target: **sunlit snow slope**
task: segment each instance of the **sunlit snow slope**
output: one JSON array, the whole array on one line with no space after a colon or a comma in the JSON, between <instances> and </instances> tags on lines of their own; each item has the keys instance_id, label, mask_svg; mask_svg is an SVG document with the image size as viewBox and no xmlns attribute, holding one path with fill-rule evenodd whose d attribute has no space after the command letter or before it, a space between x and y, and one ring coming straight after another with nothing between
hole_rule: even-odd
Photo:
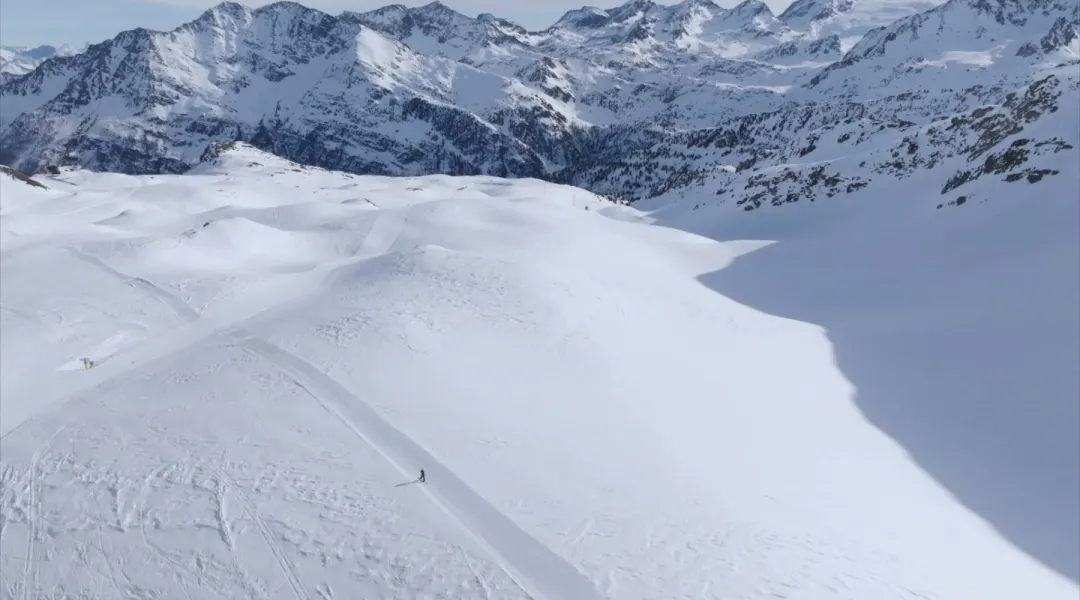
<instances>
[{"instance_id":1,"label":"sunlit snow slope","mask_svg":"<svg viewBox=\"0 0 1080 600\"><path fill-rule=\"evenodd\" d=\"M344 598L725 599L1064 599L1075 597L1076 585L1019 551L944 489L859 410L854 386L823 327L762 312L715 277L729 271L764 290L770 277L811 278L815 266L751 274L739 268L785 245L751 241L720 242L645 223L645 215L567 186L489 178L372 178L307 169L240 146L182 176L126 176L73 171L41 180L46 190L0 174L2 274L0 572L3 598ZM910 312L903 297L861 313L863 295L852 292L836 314L891 317L894 328L939 327L932 297ZM866 217L867 237L896 223ZM1069 237L1056 250L1075 252Z\"/></svg>"}]
</instances>

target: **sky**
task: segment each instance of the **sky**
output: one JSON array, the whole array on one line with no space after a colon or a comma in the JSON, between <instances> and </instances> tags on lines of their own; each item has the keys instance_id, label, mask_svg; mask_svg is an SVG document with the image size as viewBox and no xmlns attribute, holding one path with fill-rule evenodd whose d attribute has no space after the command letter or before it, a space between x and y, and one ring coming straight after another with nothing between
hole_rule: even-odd
<instances>
[{"instance_id":1,"label":"sky","mask_svg":"<svg viewBox=\"0 0 1080 600\"><path fill-rule=\"evenodd\" d=\"M69 44L79 49L85 44L99 42L113 37L119 32L140 27L156 30L169 30L194 19L204 10L216 4L218 0L1 0L0 5L0 46L28 46ZM567 10L593 3L606 9L621 4L626 0L546 0L539 2L532 0L443 0L444 4L469 16L487 12L509 19L529 29L542 29L552 24ZM410 6L425 5L431 0L300 0L301 4L336 14L346 10L363 11L394 3ZM765 0L776 13L788 4L790 0ZM258 0L240 1L243 5L256 6L272 3ZM724 7L734 5L738 0L713 0ZM679 0L653 0L659 4L676 4Z\"/></svg>"}]
</instances>

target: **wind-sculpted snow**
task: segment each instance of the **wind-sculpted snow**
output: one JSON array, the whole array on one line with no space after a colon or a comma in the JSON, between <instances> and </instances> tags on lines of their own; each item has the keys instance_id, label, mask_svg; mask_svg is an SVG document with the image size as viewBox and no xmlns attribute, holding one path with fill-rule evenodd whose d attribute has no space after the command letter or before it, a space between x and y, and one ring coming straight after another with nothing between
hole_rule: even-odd
<instances>
[{"instance_id":1,"label":"wind-sculpted snow","mask_svg":"<svg viewBox=\"0 0 1080 600\"><path fill-rule=\"evenodd\" d=\"M215 597L693 598L746 599L802 593L818 598L1068 599L1077 588L1009 544L939 485L859 412L867 371L846 372L822 328L758 311L745 287L728 291L711 279L786 244L744 240L722 243L644 223L648 216L578 189L538 181L436 176L413 178L364 177L309 168L237 144L218 149L185 176L134 176L70 170L28 181L0 174L2 240L0 446L0 569L7 596ZM1064 454L1027 475L1031 495L1064 501L1047 483L1068 460L1068 441L1047 429L1043 448L1010 442L1032 460L1057 443ZM913 234L901 211L856 218L848 230L875 240ZM848 294L843 314L889 309L905 331L932 314L862 300ZM959 435L954 464L981 473L967 436ZM1059 327L1053 302L1038 306L1048 328ZM1003 297L985 313L1010 326ZM922 389L941 406L950 387ZM944 458L917 444L918 461ZM1062 383L1050 364L1043 384ZM888 272L911 277L895 260Z\"/></svg>"},{"instance_id":2,"label":"wind-sculpted snow","mask_svg":"<svg viewBox=\"0 0 1080 600\"><path fill-rule=\"evenodd\" d=\"M333 16L286 1L254 9L227 2L171 32L128 31L71 56L54 56L0 82L0 163L0 180L0 571L4 597L355 597L756 599L766 597L995 600L1076 598L1080 576L1078 346L1080 121L1080 8L1058 0L798 1L778 16L756 0L727 9L705 0L667 6L633 0L616 8L573 10L545 31L531 32L490 14L471 19L437 3ZM595 194L637 201L634 209Z\"/></svg>"},{"instance_id":3,"label":"wind-sculpted snow","mask_svg":"<svg viewBox=\"0 0 1080 600\"><path fill-rule=\"evenodd\" d=\"M1077 588L1011 546L931 479L857 410L852 393L872 420L884 418L865 365L851 372L846 338L837 339L840 366L821 328L756 311L754 290L712 279L789 242L717 242L642 223L646 215L579 190L528 179L363 177L307 168L239 144L218 149L186 176L131 176L66 170L35 185L2 175L2 328L2 574L13 597L34 597L46 589L72 596L328 597L449 595L465 598L753 598L802 592L818 597L1069 598ZM1067 507L1069 480L1058 478L1072 456L1063 429L1043 429L1044 446L1018 435L1010 448L1042 464L1013 495ZM844 243L912 236L920 205L889 202L892 209L852 217ZM958 435L951 455L934 454L924 441L914 445L920 465L1002 475L999 465L988 471L970 445L979 438ZM1032 539L1068 551L1070 525L1046 506L1025 524ZM844 314L891 309L891 318L932 324L904 308L848 295ZM1012 538L1016 504L975 505ZM969 404L944 380L919 407ZM1068 333L1056 319L1070 298L1039 306L1048 329ZM1051 398L1064 391L1056 362L1040 373ZM1015 299L984 307L1005 328ZM993 287L1003 272L991 270L975 285L997 299ZM911 278L904 261L891 257L889 273ZM878 426L910 443L892 419ZM1050 300L1040 275L1030 293ZM851 257L885 248L854 244ZM1054 267L1040 273L1069 286ZM652 216L675 220L675 207Z\"/></svg>"}]
</instances>

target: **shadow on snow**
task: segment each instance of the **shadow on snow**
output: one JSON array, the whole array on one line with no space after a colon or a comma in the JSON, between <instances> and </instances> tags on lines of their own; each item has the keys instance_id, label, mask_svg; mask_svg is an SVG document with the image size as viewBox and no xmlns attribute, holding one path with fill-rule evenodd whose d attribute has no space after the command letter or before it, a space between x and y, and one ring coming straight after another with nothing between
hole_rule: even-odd
<instances>
[{"instance_id":1,"label":"shadow on snow","mask_svg":"<svg viewBox=\"0 0 1080 600\"><path fill-rule=\"evenodd\" d=\"M829 239L780 241L739 258L727 268L698 277L705 286L745 305L774 315L818 325L826 329L839 368L856 389L856 405L871 423L904 447L922 468L1021 550L1075 582L1080 580L1080 354L1080 246L1075 225L1080 219L1075 204L1023 212L1008 211L985 222L917 240L896 235L894 244L863 234L856 245Z\"/></svg>"}]
</instances>

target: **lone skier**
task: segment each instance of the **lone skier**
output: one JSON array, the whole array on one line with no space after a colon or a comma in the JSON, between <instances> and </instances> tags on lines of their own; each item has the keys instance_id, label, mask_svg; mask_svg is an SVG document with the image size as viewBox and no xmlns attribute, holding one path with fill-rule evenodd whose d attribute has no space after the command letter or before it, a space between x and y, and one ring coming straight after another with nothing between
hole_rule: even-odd
<instances>
[{"instance_id":1,"label":"lone skier","mask_svg":"<svg viewBox=\"0 0 1080 600\"><path fill-rule=\"evenodd\" d=\"M425 470L421 469L420 472L419 482L426 482Z\"/></svg>"}]
</instances>

